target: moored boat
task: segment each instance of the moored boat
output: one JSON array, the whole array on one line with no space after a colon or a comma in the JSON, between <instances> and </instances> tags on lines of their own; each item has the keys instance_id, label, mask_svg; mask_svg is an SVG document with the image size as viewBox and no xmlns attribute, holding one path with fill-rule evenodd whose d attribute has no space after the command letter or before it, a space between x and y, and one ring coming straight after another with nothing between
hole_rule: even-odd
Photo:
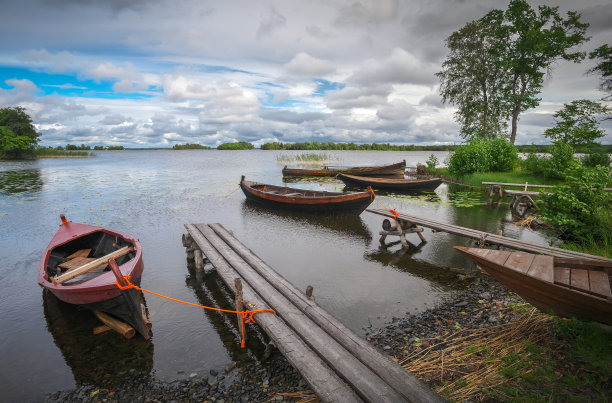
<instances>
[{"instance_id":1,"label":"moored boat","mask_svg":"<svg viewBox=\"0 0 612 403\"><path fill-rule=\"evenodd\" d=\"M140 291L133 288L120 289L116 281L122 282L124 276L128 276L131 283L138 285L143 271L142 250L138 240L120 232L100 227L71 222L61 215L62 224L46 248L39 264L38 283L52 293L59 299L65 302L108 313L129 324L147 340L151 335L143 307L140 302Z\"/></svg>"},{"instance_id":2,"label":"moored boat","mask_svg":"<svg viewBox=\"0 0 612 403\"><path fill-rule=\"evenodd\" d=\"M366 176L391 176L404 175L406 167L406 161L404 160L401 162L389 165L385 165L364 167L336 167L326 166L321 169L309 169L289 168L286 166L282 169L283 176L335 176L341 173Z\"/></svg>"},{"instance_id":3,"label":"moored boat","mask_svg":"<svg viewBox=\"0 0 612 403\"><path fill-rule=\"evenodd\" d=\"M558 257L526 253L455 246L455 248L485 271L543 312L553 312L562 316L593 320L612 325L612 263L585 259Z\"/></svg>"},{"instance_id":4,"label":"moored boat","mask_svg":"<svg viewBox=\"0 0 612 403\"><path fill-rule=\"evenodd\" d=\"M376 189L408 191L419 190L433 190L441 184L442 180L439 178L415 179L393 178L388 178L368 177L345 174L338 174L338 178L342 180L345 184L365 187L369 186Z\"/></svg>"},{"instance_id":5,"label":"moored boat","mask_svg":"<svg viewBox=\"0 0 612 403\"><path fill-rule=\"evenodd\" d=\"M318 212L333 212L338 211L351 212L359 214L371 203L375 196L372 191L350 193L319 191L292 188L246 181L244 176L242 176L240 186L247 199L272 207L279 207L303 211Z\"/></svg>"}]
</instances>

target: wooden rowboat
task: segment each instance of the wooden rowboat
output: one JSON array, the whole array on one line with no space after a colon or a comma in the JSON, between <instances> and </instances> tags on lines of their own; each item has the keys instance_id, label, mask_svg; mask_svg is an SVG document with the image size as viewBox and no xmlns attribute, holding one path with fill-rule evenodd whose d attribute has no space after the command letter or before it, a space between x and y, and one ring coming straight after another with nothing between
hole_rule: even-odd
<instances>
[{"instance_id":1,"label":"wooden rowboat","mask_svg":"<svg viewBox=\"0 0 612 403\"><path fill-rule=\"evenodd\" d=\"M542 311L548 313L553 312L562 316L593 320L612 325L612 263L573 258L565 258L519 252L514 252L455 246L455 248L489 274L518 294L524 299Z\"/></svg>"},{"instance_id":2,"label":"wooden rowboat","mask_svg":"<svg viewBox=\"0 0 612 403\"><path fill-rule=\"evenodd\" d=\"M143 269L142 250L138 240L120 232L99 227L71 222L61 215L62 224L44 252L39 266L38 283L55 295L58 299L71 304L80 305L93 310L105 312L130 325L146 339L150 337L149 327L140 300L140 291L133 288L121 290L116 282L125 283L123 276L130 276L130 282L139 285Z\"/></svg>"},{"instance_id":3,"label":"wooden rowboat","mask_svg":"<svg viewBox=\"0 0 612 403\"><path fill-rule=\"evenodd\" d=\"M388 165L365 167L329 167L327 166L321 169L307 169L289 168L286 166L282 169L283 176L335 176L340 173L368 176L377 176L404 175L406 166L406 162L404 159L402 162Z\"/></svg>"},{"instance_id":4,"label":"wooden rowboat","mask_svg":"<svg viewBox=\"0 0 612 403\"><path fill-rule=\"evenodd\" d=\"M338 211L351 212L359 214L371 203L375 196L372 192L343 193L339 192L317 191L278 186L248 181L242 176L240 186L247 199L272 207L279 207L303 211L318 212L333 212Z\"/></svg>"},{"instance_id":5,"label":"wooden rowboat","mask_svg":"<svg viewBox=\"0 0 612 403\"><path fill-rule=\"evenodd\" d=\"M417 179L389 178L366 177L346 174L339 174L337 177L343 181L346 185L356 185L364 187L369 186L376 189L408 191L417 190L433 190L441 184L442 180L439 178Z\"/></svg>"}]
</instances>

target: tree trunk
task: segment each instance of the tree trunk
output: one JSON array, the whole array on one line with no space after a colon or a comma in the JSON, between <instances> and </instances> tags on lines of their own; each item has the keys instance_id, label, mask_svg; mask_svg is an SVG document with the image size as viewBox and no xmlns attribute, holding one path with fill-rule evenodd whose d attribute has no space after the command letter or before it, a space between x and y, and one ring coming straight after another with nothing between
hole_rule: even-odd
<instances>
[{"instance_id":1,"label":"tree trunk","mask_svg":"<svg viewBox=\"0 0 612 403\"><path fill-rule=\"evenodd\" d=\"M512 115L511 128L510 143L514 145L516 137L517 131L517 125L518 119L520 112L520 107L518 107L514 109Z\"/></svg>"}]
</instances>

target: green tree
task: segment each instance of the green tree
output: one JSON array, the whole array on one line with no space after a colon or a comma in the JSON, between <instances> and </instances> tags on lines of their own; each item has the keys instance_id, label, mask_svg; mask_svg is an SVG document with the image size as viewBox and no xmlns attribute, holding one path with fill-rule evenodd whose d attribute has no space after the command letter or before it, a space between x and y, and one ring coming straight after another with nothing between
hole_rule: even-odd
<instances>
[{"instance_id":1,"label":"green tree","mask_svg":"<svg viewBox=\"0 0 612 403\"><path fill-rule=\"evenodd\" d=\"M0 108L0 156L7 158L20 158L27 155L31 155L38 142L39 136L34 127L31 119L23 107Z\"/></svg>"},{"instance_id":2,"label":"green tree","mask_svg":"<svg viewBox=\"0 0 612 403\"><path fill-rule=\"evenodd\" d=\"M499 10L493 10L478 21L472 21L446 39L446 45L449 50L449 54L443 64L442 70L436 74L441 80L440 92L444 103L450 102L458 107L455 117L456 121L461 125L461 136L469 140L476 137L491 138L502 135L506 128L508 115L503 107L503 87L508 73L502 68L498 46L498 34L503 21L503 12Z\"/></svg>"},{"instance_id":3,"label":"green tree","mask_svg":"<svg viewBox=\"0 0 612 403\"><path fill-rule=\"evenodd\" d=\"M538 96L543 86L545 74L551 72L553 64L560 59L576 62L583 60L586 56L585 52L570 51L576 46L588 40L585 35L588 24L580 22L580 13L569 11L565 19L559 14L558 7L540 6L536 12L525 0L511 0L506 11L493 10L480 19L469 23L446 40L451 53L443 65L443 71L438 73L441 83L440 91L444 102L451 102L459 108L456 117L462 128L462 134L465 138L482 137L494 138L505 128L505 120L511 118L510 142L514 145L520 113L539 104Z\"/></svg>"},{"instance_id":4,"label":"green tree","mask_svg":"<svg viewBox=\"0 0 612 403\"><path fill-rule=\"evenodd\" d=\"M546 73L550 74L553 64L560 59L576 62L582 61L586 56L585 52L570 51L576 46L581 44L589 39L585 34L589 24L580 22L580 14L574 11L569 11L565 19L558 13L558 7L539 6L537 12L524 0L512 0L504 14L505 23L502 29L503 42L499 44L502 55L504 69L508 69L509 73L505 94L510 109L511 121L510 142L514 144L516 138L518 121L520 113L528 109L536 107L539 103L537 96L541 91Z\"/></svg>"},{"instance_id":5,"label":"green tree","mask_svg":"<svg viewBox=\"0 0 612 403\"><path fill-rule=\"evenodd\" d=\"M609 100L612 96L612 47L606 44L599 47L589 54L589 59L598 59L598 64L594 67L588 70L588 73L601 75L600 89L611 94L604 97L603 100Z\"/></svg>"},{"instance_id":6,"label":"green tree","mask_svg":"<svg viewBox=\"0 0 612 403\"><path fill-rule=\"evenodd\" d=\"M608 106L592 101L583 99L574 101L568 104L564 104L564 107L553 115L556 123L554 127L545 130L544 135L552 139L554 142L563 141L575 147L581 145L592 146L598 138L605 136L605 132L599 128L599 122L603 120L605 115L609 110Z\"/></svg>"}]
</instances>

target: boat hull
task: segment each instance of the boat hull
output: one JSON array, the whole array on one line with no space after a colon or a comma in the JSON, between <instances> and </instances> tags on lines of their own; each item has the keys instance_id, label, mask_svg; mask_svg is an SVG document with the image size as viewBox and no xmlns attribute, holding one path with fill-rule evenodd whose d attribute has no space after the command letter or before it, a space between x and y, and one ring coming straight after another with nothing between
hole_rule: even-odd
<instances>
[{"instance_id":1,"label":"boat hull","mask_svg":"<svg viewBox=\"0 0 612 403\"><path fill-rule=\"evenodd\" d=\"M559 284L559 270L563 270L563 268L551 266L552 273L544 273L551 281L538 278L523 272L519 269L515 270L506 266L497 258L497 262L483 254L482 249L461 247L454 246L456 249L479 266L483 270L523 298L525 300L543 312L555 314L566 317L575 317L588 320L593 320L612 325L612 298L594 294L587 291L570 288ZM511 252L518 255L522 253L516 252ZM521 255L530 255L525 252ZM605 280L609 282L608 276Z\"/></svg>"},{"instance_id":2,"label":"boat hull","mask_svg":"<svg viewBox=\"0 0 612 403\"><path fill-rule=\"evenodd\" d=\"M242 180L240 184L241 188L247 199L267 207L287 209L306 212L328 213L339 212L347 212L359 214L369 206L372 201L374 196L369 192L347 193L325 192L320 192L262 184Z\"/></svg>"},{"instance_id":3,"label":"boat hull","mask_svg":"<svg viewBox=\"0 0 612 403\"><path fill-rule=\"evenodd\" d=\"M369 186L375 189L404 191L435 190L442 182L441 178L421 179L417 179L413 180L409 179L381 178L365 177L353 175L339 174L338 178L348 185L354 185L362 187L366 187Z\"/></svg>"},{"instance_id":4,"label":"boat hull","mask_svg":"<svg viewBox=\"0 0 612 403\"><path fill-rule=\"evenodd\" d=\"M406 168L406 163L405 160L399 163L384 166L364 167L338 168L310 169L289 168L286 166L282 169L283 176L324 176L333 177L341 173L368 176L403 176Z\"/></svg>"},{"instance_id":5,"label":"boat hull","mask_svg":"<svg viewBox=\"0 0 612 403\"><path fill-rule=\"evenodd\" d=\"M47 247L40 262L38 277L39 285L47 289L60 300L73 305L80 305L89 309L106 312L131 325L144 337L148 339L150 334L145 315L140 302L140 291L135 289L121 290L116 283L116 278L112 271L101 271L82 280L77 277L73 281L61 284L52 282L52 273L61 261L66 260L67 255L77 249L89 246L92 240L96 241L98 247L102 250L102 245L111 248L118 248L125 245L130 245L135 249L118 262L119 270L123 276L129 276L131 283L139 285L143 270L142 250L138 240L120 232L94 226L70 222L64 222Z\"/></svg>"}]
</instances>

